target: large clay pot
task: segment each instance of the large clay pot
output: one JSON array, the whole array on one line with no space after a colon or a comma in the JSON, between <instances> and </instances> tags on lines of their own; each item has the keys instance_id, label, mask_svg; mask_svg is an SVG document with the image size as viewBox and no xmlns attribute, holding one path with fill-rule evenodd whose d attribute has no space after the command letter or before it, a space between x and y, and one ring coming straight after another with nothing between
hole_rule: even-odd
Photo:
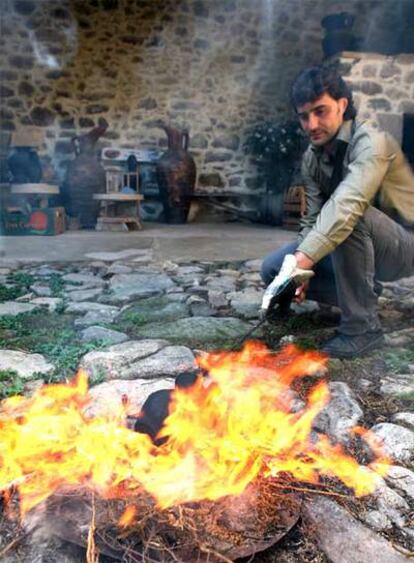
<instances>
[{"instance_id":1,"label":"large clay pot","mask_svg":"<svg viewBox=\"0 0 414 563\"><path fill-rule=\"evenodd\" d=\"M81 228L94 228L96 223L100 208L100 202L94 199L92 195L105 192L105 172L102 166L99 162L94 148L97 140L105 131L107 127L96 127L84 136L78 137L72 139L76 154L76 158L72 161L68 165L62 190L62 194L66 210L69 217L77 219Z\"/></svg>"},{"instance_id":2,"label":"large clay pot","mask_svg":"<svg viewBox=\"0 0 414 563\"><path fill-rule=\"evenodd\" d=\"M354 51L357 47L357 41L352 29L353 24L355 19L353 15L346 12L328 15L323 18L321 23L325 30L325 36L322 42L323 51L325 56L328 57L332 56L341 51Z\"/></svg>"},{"instance_id":3,"label":"large clay pot","mask_svg":"<svg viewBox=\"0 0 414 563\"><path fill-rule=\"evenodd\" d=\"M181 224L186 222L191 202L191 195L193 195L196 176L196 168L194 160L188 152L189 135L187 131L181 131L165 125L161 125L168 137L168 149L159 160L157 164L157 174L161 198L163 205L166 223Z\"/></svg>"}]
</instances>

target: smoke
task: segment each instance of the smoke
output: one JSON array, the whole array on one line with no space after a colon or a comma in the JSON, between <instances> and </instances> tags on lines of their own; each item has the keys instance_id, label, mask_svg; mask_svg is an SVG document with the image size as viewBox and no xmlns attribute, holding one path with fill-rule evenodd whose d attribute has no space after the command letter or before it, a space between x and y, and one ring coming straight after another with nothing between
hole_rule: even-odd
<instances>
[{"instance_id":1,"label":"smoke","mask_svg":"<svg viewBox=\"0 0 414 563\"><path fill-rule=\"evenodd\" d=\"M375 52L386 55L393 55L401 53L414 53L414 2L407 0L396 0L392 2L388 0L380 0L362 1L358 0L353 2L343 2L343 9L352 13L356 16L355 25L355 31L358 41L357 50L364 52ZM341 10L331 10L332 12Z\"/></svg>"},{"instance_id":2,"label":"smoke","mask_svg":"<svg viewBox=\"0 0 414 563\"><path fill-rule=\"evenodd\" d=\"M24 14L17 16L20 18L22 27L27 25L32 52L38 66L51 70L62 70L76 54L78 49L78 24L72 13L68 0L49 0L46 2L39 2L35 15L28 19Z\"/></svg>"}]
</instances>

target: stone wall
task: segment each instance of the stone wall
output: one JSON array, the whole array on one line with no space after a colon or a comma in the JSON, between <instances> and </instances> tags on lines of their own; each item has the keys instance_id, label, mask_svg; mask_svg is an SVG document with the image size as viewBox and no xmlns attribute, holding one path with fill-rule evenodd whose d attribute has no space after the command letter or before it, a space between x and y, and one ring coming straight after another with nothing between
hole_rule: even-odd
<instances>
[{"instance_id":1,"label":"stone wall","mask_svg":"<svg viewBox=\"0 0 414 563\"><path fill-rule=\"evenodd\" d=\"M356 14L355 32L359 33L369 27L375 30L373 41L388 26L386 12L395 13L405 0L397 0L391 4L386 0L2 0L2 31L0 61L1 128L8 132L25 125L33 125L44 130L45 140L40 150L48 180L62 181L66 164L73 156L70 139L100 123L108 123L108 131L99 146L146 147L166 147L166 137L157 124L160 119L179 127L190 129L190 149L195 156L198 170L198 189L214 188L237 191L257 190L264 184L242 149L248 127L265 120L275 120L289 113L288 91L292 78L302 67L322 61L320 19L327 14L347 10ZM369 45L369 37L365 35L364 42Z\"/></svg>"},{"instance_id":2,"label":"stone wall","mask_svg":"<svg viewBox=\"0 0 414 563\"><path fill-rule=\"evenodd\" d=\"M402 141L403 117L404 113L414 114L414 54L407 54L392 56L387 56L370 53L342 53L334 60L339 62L341 72L352 88L359 117L363 119L368 119L389 132L400 142Z\"/></svg>"}]
</instances>

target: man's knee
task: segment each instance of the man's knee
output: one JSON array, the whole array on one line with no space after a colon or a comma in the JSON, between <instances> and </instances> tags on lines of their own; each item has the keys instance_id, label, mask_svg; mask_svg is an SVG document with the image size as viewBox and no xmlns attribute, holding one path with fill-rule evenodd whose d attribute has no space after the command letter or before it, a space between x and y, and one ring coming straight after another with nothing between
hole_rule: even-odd
<instances>
[{"instance_id":1,"label":"man's knee","mask_svg":"<svg viewBox=\"0 0 414 563\"><path fill-rule=\"evenodd\" d=\"M279 271L286 255L294 253L296 250L298 245L297 241L293 241L295 242L289 243L281 248L265 257L262 263L261 271L261 275L262 279L266 286L270 284Z\"/></svg>"}]
</instances>

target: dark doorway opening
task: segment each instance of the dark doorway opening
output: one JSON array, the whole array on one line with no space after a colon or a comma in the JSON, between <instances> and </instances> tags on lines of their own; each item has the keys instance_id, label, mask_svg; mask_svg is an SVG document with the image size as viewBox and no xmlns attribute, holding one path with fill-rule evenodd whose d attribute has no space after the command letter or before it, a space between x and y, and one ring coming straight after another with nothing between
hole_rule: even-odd
<instances>
[{"instance_id":1,"label":"dark doorway opening","mask_svg":"<svg viewBox=\"0 0 414 563\"><path fill-rule=\"evenodd\" d=\"M406 156L409 162L414 166L414 114L403 114L403 130L402 145L402 149Z\"/></svg>"}]
</instances>

